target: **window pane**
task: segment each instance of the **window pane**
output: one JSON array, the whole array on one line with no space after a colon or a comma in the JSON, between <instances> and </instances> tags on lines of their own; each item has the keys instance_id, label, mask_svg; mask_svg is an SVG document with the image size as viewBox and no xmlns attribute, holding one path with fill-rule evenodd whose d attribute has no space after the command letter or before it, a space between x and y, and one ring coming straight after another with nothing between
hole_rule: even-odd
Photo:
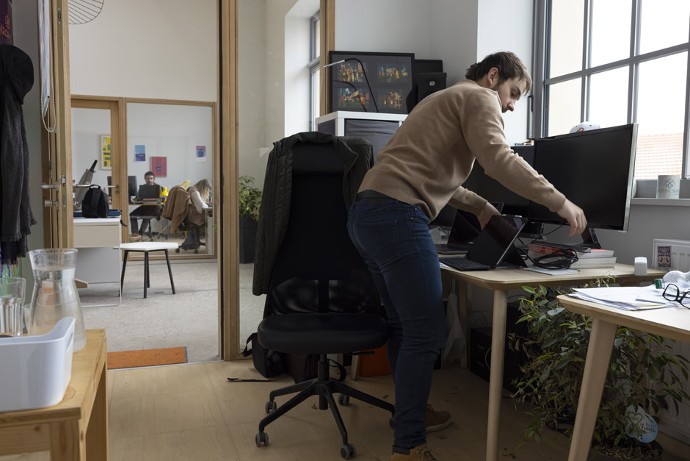
<instances>
[{"instance_id":1,"label":"window pane","mask_svg":"<svg viewBox=\"0 0 690 461\"><path fill-rule=\"evenodd\" d=\"M561 134L568 133L572 127L580 123L581 91L581 79L576 79L553 85L548 86L549 95L548 118L548 131L547 136L551 136Z\"/></svg>"},{"instance_id":2,"label":"window pane","mask_svg":"<svg viewBox=\"0 0 690 461\"><path fill-rule=\"evenodd\" d=\"M311 74L311 112L313 115L312 126L316 129L315 119L320 116L320 69L318 66Z\"/></svg>"},{"instance_id":3,"label":"window pane","mask_svg":"<svg viewBox=\"0 0 690 461\"><path fill-rule=\"evenodd\" d=\"M688 42L690 10L690 0L642 0L641 15L640 52L644 53Z\"/></svg>"},{"instance_id":4,"label":"window pane","mask_svg":"<svg viewBox=\"0 0 690 461\"><path fill-rule=\"evenodd\" d=\"M314 40L312 46L312 54L311 58L313 59L318 58L320 54L319 45L320 47L320 19L316 19L313 23L314 33L313 31L314 36Z\"/></svg>"},{"instance_id":5,"label":"window pane","mask_svg":"<svg viewBox=\"0 0 690 461\"><path fill-rule=\"evenodd\" d=\"M595 74L591 76L590 81L589 115L588 120L597 123L602 127L607 127L621 125L627 123L629 67L625 67L605 72Z\"/></svg>"},{"instance_id":6,"label":"window pane","mask_svg":"<svg viewBox=\"0 0 690 461\"><path fill-rule=\"evenodd\" d=\"M687 61L687 51L679 54L641 63L639 67L639 86L637 120L639 124L635 173L636 178L655 178L660 174L682 174L682 151L686 89ZM660 75L664 75L663 96L660 92L659 80Z\"/></svg>"},{"instance_id":7,"label":"window pane","mask_svg":"<svg viewBox=\"0 0 690 461\"><path fill-rule=\"evenodd\" d=\"M630 33L632 0L592 0L592 16L591 33L592 37L590 67L621 60L630 56Z\"/></svg>"},{"instance_id":8,"label":"window pane","mask_svg":"<svg viewBox=\"0 0 690 461\"><path fill-rule=\"evenodd\" d=\"M581 70L582 64L584 5L584 1L562 0L552 0L551 5L552 10L551 14L550 51L548 75L552 77L566 74L574 71Z\"/></svg>"}]
</instances>

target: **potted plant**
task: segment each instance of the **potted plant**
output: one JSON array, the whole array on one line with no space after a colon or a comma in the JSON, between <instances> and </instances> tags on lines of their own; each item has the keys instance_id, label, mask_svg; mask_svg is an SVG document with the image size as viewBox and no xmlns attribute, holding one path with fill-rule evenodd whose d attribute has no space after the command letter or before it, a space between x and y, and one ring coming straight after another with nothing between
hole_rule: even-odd
<instances>
[{"instance_id":1,"label":"potted plant","mask_svg":"<svg viewBox=\"0 0 690 461\"><path fill-rule=\"evenodd\" d=\"M244 264L254 262L254 255L256 235L262 196L262 191L254 186L255 177L247 176L239 176L239 203L240 225L240 263Z\"/></svg>"},{"instance_id":2,"label":"potted plant","mask_svg":"<svg viewBox=\"0 0 690 461\"><path fill-rule=\"evenodd\" d=\"M685 389L689 365L687 358L672 353L671 348L662 337L620 327L617 331L592 442L592 449L602 460L661 460L662 446L655 441L656 423L648 414L657 415L663 410L678 410L680 402L690 397ZM591 318L570 312L558 305L556 298L562 292L541 286L536 288L523 287L528 294L520 299L521 322L526 323L526 335L512 334L509 339L512 348L524 354L524 361L521 369L523 376L515 380L515 400L530 404L533 418L525 431L526 439L539 440L544 425L570 436L578 402L591 326ZM598 285L610 283L610 279L597 281Z\"/></svg>"}]
</instances>

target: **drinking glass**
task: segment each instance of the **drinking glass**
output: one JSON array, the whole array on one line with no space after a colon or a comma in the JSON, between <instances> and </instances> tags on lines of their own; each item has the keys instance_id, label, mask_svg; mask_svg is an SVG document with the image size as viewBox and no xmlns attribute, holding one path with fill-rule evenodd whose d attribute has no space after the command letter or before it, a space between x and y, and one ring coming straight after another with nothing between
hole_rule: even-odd
<instances>
[{"instance_id":1,"label":"drinking glass","mask_svg":"<svg viewBox=\"0 0 690 461\"><path fill-rule=\"evenodd\" d=\"M24 278L10 277L0 278L0 337L9 337L21 335L24 325L24 306L26 281Z\"/></svg>"}]
</instances>

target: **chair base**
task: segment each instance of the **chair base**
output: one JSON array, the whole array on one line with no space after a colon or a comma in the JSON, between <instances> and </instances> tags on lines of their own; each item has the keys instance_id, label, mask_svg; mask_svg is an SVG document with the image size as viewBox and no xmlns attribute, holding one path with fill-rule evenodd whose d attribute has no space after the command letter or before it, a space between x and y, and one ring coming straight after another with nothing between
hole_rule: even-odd
<instances>
[{"instance_id":1,"label":"chair base","mask_svg":"<svg viewBox=\"0 0 690 461\"><path fill-rule=\"evenodd\" d=\"M269 396L269 400L266 404L266 411L268 415L259 422L259 431L256 436L256 446L268 445L268 438L264 430L266 426L286 413L311 396L319 396L319 410L330 409L341 434L342 440L341 456L347 460L355 455L354 447L348 441L348 433L336 404L333 394L340 393L339 402L343 405L348 405L350 397L389 411L392 418L394 414L394 405L353 388L339 381L329 378L329 370L328 359L325 354L321 354L319 360L318 377L313 379L272 391ZM298 393L278 408L274 400L277 396Z\"/></svg>"}]
</instances>

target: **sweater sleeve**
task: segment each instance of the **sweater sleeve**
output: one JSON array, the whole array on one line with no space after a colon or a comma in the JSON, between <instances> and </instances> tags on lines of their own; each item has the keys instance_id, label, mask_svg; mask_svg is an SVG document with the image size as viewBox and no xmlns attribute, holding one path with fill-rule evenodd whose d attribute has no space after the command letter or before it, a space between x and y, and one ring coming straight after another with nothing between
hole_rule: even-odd
<instances>
[{"instance_id":1,"label":"sweater sleeve","mask_svg":"<svg viewBox=\"0 0 690 461\"><path fill-rule=\"evenodd\" d=\"M475 92L467 98L466 103L459 108L464 112L462 118L462 129L469 148L475 155L477 162L483 167L486 174L517 194L530 200L543 205L554 212L561 208L566 199L564 195L509 147L504 136L500 102L495 92ZM460 195L462 199L472 202L475 198L468 195Z\"/></svg>"}]
</instances>

